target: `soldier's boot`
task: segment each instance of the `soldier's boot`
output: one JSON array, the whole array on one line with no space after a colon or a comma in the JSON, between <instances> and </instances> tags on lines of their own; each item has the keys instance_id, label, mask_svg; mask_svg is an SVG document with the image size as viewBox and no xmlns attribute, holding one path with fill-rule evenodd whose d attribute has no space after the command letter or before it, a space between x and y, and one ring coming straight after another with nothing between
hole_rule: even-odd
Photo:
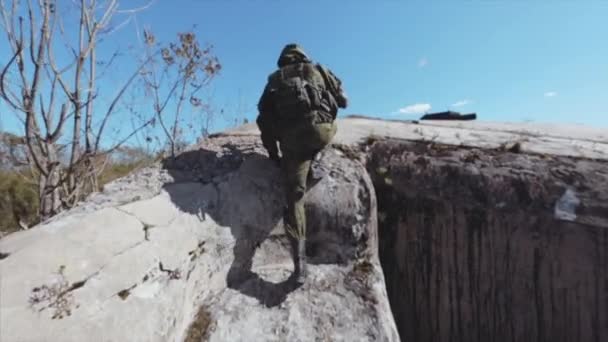
<instances>
[{"instance_id":1,"label":"soldier's boot","mask_svg":"<svg viewBox=\"0 0 608 342\"><path fill-rule=\"evenodd\" d=\"M297 265L298 273L297 282L301 284L302 284L306 281L307 275L307 268L306 249L305 251L306 244L306 240L304 239L299 239L298 242L298 267Z\"/></svg>"}]
</instances>

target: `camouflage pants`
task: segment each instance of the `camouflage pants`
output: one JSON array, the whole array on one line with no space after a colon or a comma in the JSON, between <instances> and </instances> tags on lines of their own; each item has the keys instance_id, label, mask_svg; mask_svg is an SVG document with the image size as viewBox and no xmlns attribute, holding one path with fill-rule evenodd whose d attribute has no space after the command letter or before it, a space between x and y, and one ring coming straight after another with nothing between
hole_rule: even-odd
<instances>
[{"instance_id":1,"label":"camouflage pants","mask_svg":"<svg viewBox=\"0 0 608 342\"><path fill-rule=\"evenodd\" d=\"M287 211L285 219L285 223L288 229L296 233L298 239L306 239L306 218L304 204L304 195L307 189L307 180L312 160L317 153L330 143L337 131L337 127L335 123L319 123L295 126L285 131L280 143L282 155L282 169L285 184L287 205Z\"/></svg>"}]
</instances>

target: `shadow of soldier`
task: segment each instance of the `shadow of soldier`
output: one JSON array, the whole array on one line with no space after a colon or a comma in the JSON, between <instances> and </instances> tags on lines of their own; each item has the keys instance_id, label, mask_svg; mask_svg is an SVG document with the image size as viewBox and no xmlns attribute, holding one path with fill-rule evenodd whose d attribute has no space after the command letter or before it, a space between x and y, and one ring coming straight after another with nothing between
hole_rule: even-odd
<instances>
[{"instance_id":1,"label":"shadow of soldier","mask_svg":"<svg viewBox=\"0 0 608 342\"><path fill-rule=\"evenodd\" d=\"M235 289L246 295L256 298L263 304L269 307L279 306L286 299L287 295L295 290L301 285L297 281L297 272L292 272L288 278L277 283L272 282L263 278L258 274L252 271L254 256L260 244L269 238L269 236L258 235L257 237L248 234L247 238L237 238L233 249L234 255L234 260L227 274L227 287ZM291 259L295 260L293 253L294 249L290 248Z\"/></svg>"},{"instance_id":2,"label":"shadow of soldier","mask_svg":"<svg viewBox=\"0 0 608 342\"><path fill-rule=\"evenodd\" d=\"M264 259L280 264L280 259L272 255L272 249L288 244L286 235L273 235L271 239L273 243L264 249L259 248L268 239L271 233L281 223L284 205L282 180L280 170L265 156L255 151L248 152L231 145L225 145L222 152L203 149L188 151L176 157L163 161L163 166L173 177L176 183L165 185L164 190L169 194L172 201L179 209L203 219L208 215L220 225L229 227L235 240L233 250L234 258L226 277L227 286L248 296L255 298L268 307L280 305L290 293L299 287L293 272L288 278L278 282L269 281L252 271L254 256L258 253L264 254ZM203 183L203 190L200 194L190 191L190 195L184 195L183 183ZM293 248L288 248L292 254Z\"/></svg>"}]
</instances>

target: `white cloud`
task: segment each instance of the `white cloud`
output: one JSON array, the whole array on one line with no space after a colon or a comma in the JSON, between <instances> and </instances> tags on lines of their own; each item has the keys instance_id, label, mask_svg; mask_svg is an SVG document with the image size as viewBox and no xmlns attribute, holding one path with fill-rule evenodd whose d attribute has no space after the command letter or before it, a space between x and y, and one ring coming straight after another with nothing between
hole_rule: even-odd
<instances>
[{"instance_id":1,"label":"white cloud","mask_svg":"<svg viewBox=\"0 0 608 342\"><path fill-rule=\"evenodd\" d=\"M553 97L557 96L557 92L553 91L547 91L549 92L545 92L544 95L546 97Z\"/></svg>"},{"instance_id":2,"label":"white cloud","mask_svg":"<svg viewBox=\"0 0 608 342\"><path fill-rule=\"evenodd\" d=\"M431 110L431 105L427 103L418 103L420 104L415 104L404 107L399 109L397 113L404 114L421 114L427 112Z\"/></svg>"},{"instance_id":3,"label":"white cloud","mask_svg":"<svg viewBox=\"0 0 608 342\"><path fill-rule=\"evenodd\" d=\"M421 68L422 68L428 65L429 62L427 58L425 57L421 58L418 62L418 67Z\"/></svg>"},{"instance_id":4,"label":"white cloud","mask_svg":"<svg viewBox=\"0 0 608 342\"><path fill-rule=\"evenodd\" d=\"M467 99L465 99L463 100L458 101L451 105L453 107L459 107L467 105L472 103L473 102Z\"/></svg>"}]
</instances>

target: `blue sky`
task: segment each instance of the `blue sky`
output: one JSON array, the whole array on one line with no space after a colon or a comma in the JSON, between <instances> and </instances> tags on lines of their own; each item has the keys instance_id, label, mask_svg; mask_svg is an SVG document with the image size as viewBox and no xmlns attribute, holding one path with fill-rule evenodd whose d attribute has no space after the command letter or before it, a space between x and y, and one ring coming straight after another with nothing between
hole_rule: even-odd
<instances>
[{"instance_id":1,"label":"blue sky","mask_svg":"<svg viewBox=\"0 0 608 342\"><path fill-rule=\"evenodd\" d=\"M463 0L441 1L385 0L370 1L219 0L158 0L150 9L137 15L136 20L112 38L111 44L125 47L133 43L135 22L141 27L148 26L162 42L174 39L176 32L187 30L195 23L200 39L213 45L224 69L211 86L214 104L239 117L254 120L257 114L255 107L268 75L276 66L277 57L284 44L294 42L300 43L313 59L330 67L342 80L350 100L350 107L340 114L360 114L390 118L415 119L424 111L453 110L478 113L479 119L491 121L521 121L577 123L608 127L608 1L565 1L537 0L471 1ZM6 47L0 44L0 61L7 59ZM220 120L215 125L216 130L223 129L227 123ZM3 112L4 127L12 126Z\"/></svg>"}]
</instances>

